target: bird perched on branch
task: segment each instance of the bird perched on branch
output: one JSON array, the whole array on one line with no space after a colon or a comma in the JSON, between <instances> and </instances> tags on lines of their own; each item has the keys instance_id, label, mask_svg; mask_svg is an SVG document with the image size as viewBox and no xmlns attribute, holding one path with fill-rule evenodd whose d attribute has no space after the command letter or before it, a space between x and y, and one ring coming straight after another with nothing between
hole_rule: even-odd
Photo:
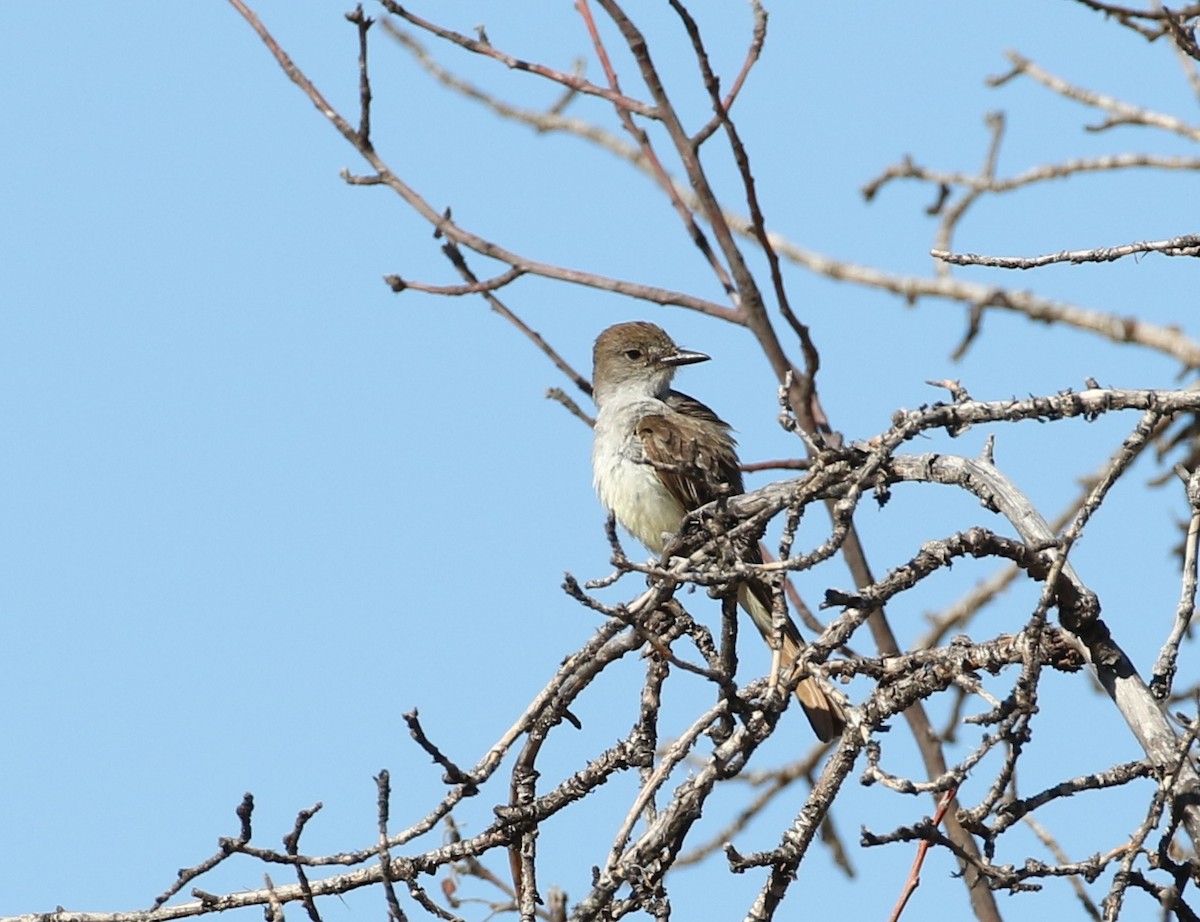
<instances>
[{"instance_id":1,"label":"bird perched on branch","mask_svg":"<svg viewBox=\"0 0 1200 922\"><path fill-rule=\"evenodd\" d=\"M627 322L607 328L594 343L593 395L598 408L592 457L595 489L618 522L655 553L661 553L688 513L720 497L745 492L730 426L704 404L669 387L678 367L708 360L708 355L680 349L660 327L648 322ZM843 712L816 675L803 676L794 690L818 738L828 742L840 733L845 723ZM772 613L772 592L764 582L749 577L738 584L738 600L768 644L774 646L777 634ZM783 667L793 664L805 645L794 622L785 614L780 640ZM747 563L763 562L756 543L749 543L742 556Z\"/></svg>"}]
</instances>

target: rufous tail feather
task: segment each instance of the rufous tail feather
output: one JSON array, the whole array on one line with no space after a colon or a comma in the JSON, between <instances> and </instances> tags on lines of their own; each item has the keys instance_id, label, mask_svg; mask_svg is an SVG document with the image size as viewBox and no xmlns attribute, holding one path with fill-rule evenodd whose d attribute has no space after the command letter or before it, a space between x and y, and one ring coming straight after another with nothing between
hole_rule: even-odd
<instances>
[{"instance_id":1,"label":"rufous tail feather","mask_svg":"<svg viewBox=\"0 0 1200 922\"><path fill-rule=\"evenodd\" d=\"M823 742L828 742L840 735L845 726L845 715L839 703L827 693L820 678L809 675L801 678L795 688L795 693L817 737ZM751 617L756 627L770 646L774 635L772 614L768 603L769 593L763 586L746 582L739 586L738 598L741 605ZM786 619L782 633L781 667L788 671L796 661L805 645L793 621L785 614Z\"/></svg>"}]
</instances>

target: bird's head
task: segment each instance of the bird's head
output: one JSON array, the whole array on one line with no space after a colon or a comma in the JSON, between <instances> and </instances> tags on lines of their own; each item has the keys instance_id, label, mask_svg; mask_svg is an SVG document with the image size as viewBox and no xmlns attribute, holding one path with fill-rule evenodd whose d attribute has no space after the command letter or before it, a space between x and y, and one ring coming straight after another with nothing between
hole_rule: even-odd
<instances>
[{"instance_id":1,"label":"bird's head","mask_svg":"<svg viewBox=\"0 0 1200 922\"><path fill-rule=\"evenodd\" d=\"M596 339L593 355L593 396L599 406L611 394L618 391L636 396L655 397L665 394L678 366L709 360L707 355L680 349L660 327L648 322L636 321L618 324L605 329Z\"/></svg>"}]
</instances>

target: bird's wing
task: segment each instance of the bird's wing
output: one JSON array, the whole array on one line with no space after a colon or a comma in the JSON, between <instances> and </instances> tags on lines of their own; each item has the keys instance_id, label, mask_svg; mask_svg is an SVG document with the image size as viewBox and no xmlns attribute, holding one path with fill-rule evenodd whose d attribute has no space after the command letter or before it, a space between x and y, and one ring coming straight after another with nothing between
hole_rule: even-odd
<instances>
[{"instance_id":1,"label":"bird's wing","mask_svg":"<svg viewBox=\"0 0 1200 922\"><path fill-rule=\"evenodd\" d=\"M741 493L744 489L733 437L729 426L709 408L691 397L673 391L668 394L663 411L644 415L636 426L647 462L653 466L666 489L680 504L685 511L690 512L720 497Z\"/></svg>"}]
</instances>

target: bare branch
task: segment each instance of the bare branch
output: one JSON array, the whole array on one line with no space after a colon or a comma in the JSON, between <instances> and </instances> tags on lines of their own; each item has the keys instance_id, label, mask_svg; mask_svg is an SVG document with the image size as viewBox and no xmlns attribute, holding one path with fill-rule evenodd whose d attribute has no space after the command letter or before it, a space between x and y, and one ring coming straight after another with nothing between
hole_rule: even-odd
<instances>
[{"instance_id":1,"label":"bare branch","mask_svg":"<svg viewBox=\"0 0 1200 922\"><path fill-rule=\"evenodd\" d=\"M651 119L659 117L655 108L613 90L595 85L575 74L570 74L535 63L526 61L497 49L484 39L476 40L437 25L414 14L393 0L379 0L386 10L420 29L473 53L491 58L511 69L528 72L560 84L575 92L600 97L623 109Z\"/></svg>"},{"instance_id":2,"label":"bare branch","mask_svg":"<svg viewBox=\"0 0 1200 922\"><path fill-rule=\"evenodd\" d=\"M1134 254L1156 252L1168 256L1200 256L1200 235L1184 235L1166 240L1126 244L1117 246L1084 250L1066 251L1034 257L1003 257L952 253L946 250L934 249L929 252L937 259L957 265L977 265L996 268L1017 269L1030 269L1063 262L1078 264L1089 262L1109 262Z\"/></svg>"},{"instance_id":3,"label":"bare branch","mask_svg":"<svg viewBox=\"0 0 1200 922\"><path fill-rule=\"evenodd\" d=\"M1000 86L1018 76L1025 75L1062 96L1080 103L1109 113L1108 118L1091 130L1100 131L1120 125L1139 125L1158 128L1178 135L1192 141L1200 141L1200 128L1175 117L1126 103L1113 97L1076 86L1046 71L1032 61L1013 51L1009 51L1004 54L1013 66L1011 71L1003 75L991 78L988 82L993 86Z\"/></svg>"}]
</instances>

